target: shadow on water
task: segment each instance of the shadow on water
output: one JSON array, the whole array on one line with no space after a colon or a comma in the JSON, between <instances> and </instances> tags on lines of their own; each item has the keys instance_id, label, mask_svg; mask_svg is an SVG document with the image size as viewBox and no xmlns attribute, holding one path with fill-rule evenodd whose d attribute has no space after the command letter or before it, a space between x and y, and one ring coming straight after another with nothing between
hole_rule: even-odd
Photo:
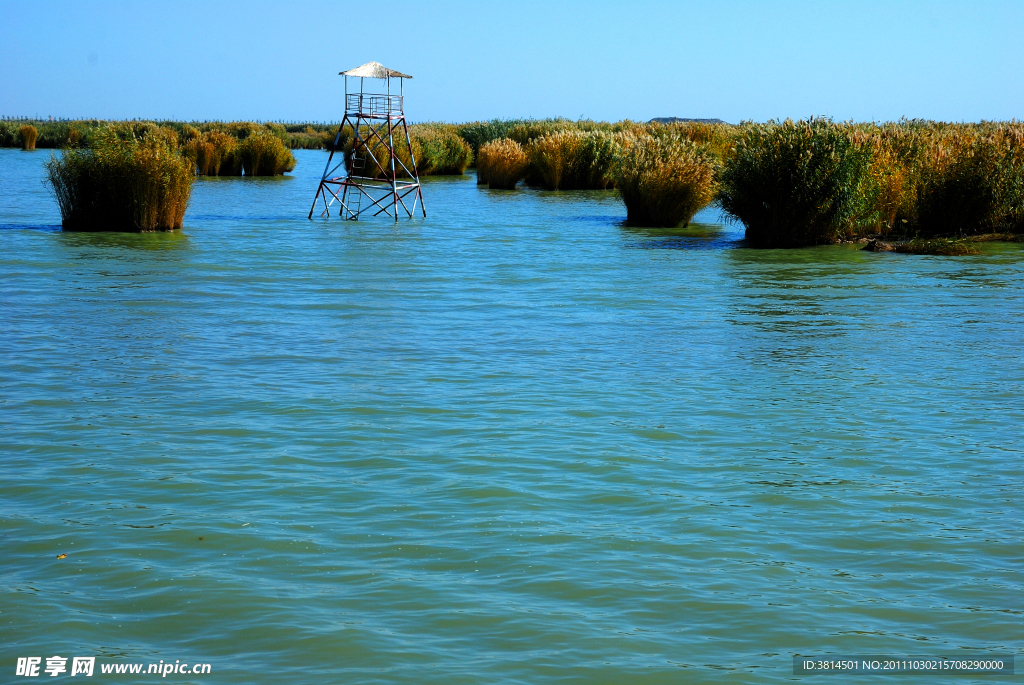
<instances>
[{"instance_id":1,"label":"shadow on water","mask_svg":"<svg viewBox=\"0 0 1024 685\"><path fill-rule=\"evenodd\" d=\"M188 237L181 230L141 233L115 232L61 232L58 237L64 246L70 248L96 248L100 249L119 248L132 250L155 251L175 251L188 248L190 244Z\"/></svg>"},{"instance_id":2,"label":"shadow on water","mask_svg":"<svg viewBox=\"0 0 1024 685\"><path fill-rule=\"evenodd\" d=\"M52 232L60 232L63 227L59 224L0 224L0 231L7 230L26 230Z\"/></svg>"},{"instance_id":3,"label":"shadow on water","mask_svg":"<svg viewBox=\"0 0 1024 685\"><path fill-rule=\"evenodd\" d=\"M535 205L539 208L547 207L552 208L598 204L602 205L613 204L621 206L617 191L611 190L558 190L554 191L539 187L529 186L521 183L512 189L494 189L485 184L475 186L478 192L483 193L486 198L491 201L514 201L528 206ZM470 178L468 177L445 177L449 178Z\"/></svg>"},{"instance_id":4,"label":"shadow on water","mask_svg":"<svg viewBox=\"0 0 1024 685\"><path fill-rule=\"evenodd\" d=\"M725 280L729 293L730 323L752 327L763 332L787 334L784 339L776 339L774 343L792 352L809 339L841 337L847 335L851 327L851 316L855 316L850 300L859 296L858 290L865 277L876 269L869 253L864 253L851 246L835 245L792 249L756 249L734 250L726 254L723 264L728 276Z\"/></svg>"},{"instance_id":5,"label":"shadow on water","mask_svg":"<svg viewBox=\"0 0 1024 685\"><path fill-rule=\"evenodd\" d=\"M228 184L237 183L241 183L258 185L277 184L294 180L294 176L286 174L285 175L271 176L196 176L196 182L214 184L223 183Z\"/></svg>"},{"instance_id":6,"label":"shadow on water","mask_svg":"<svg viewBox=\"0 0 1024 685\"><path fill-rule=\"evenodd\" d=\"M429 175L420 177L421 185L439 185L464 182L472 178L475 179L475 174L472 175L468 174L456 175Z\"/></svg>"},{"instance_id":7,"label":"shadow on water","mask_svg":"<svg viewBox=\"0 0 1024 685\"><path fill-rule=\"evenodd\" d=\"M623 220L618 224L624 235L631 239L624 247L638 249L697 250L720 249L729 250L746 245L741 233L737 233L726 225L714 223L692 223L685 227L661 228L645 226Z\"/></svg>"}]
</instances>

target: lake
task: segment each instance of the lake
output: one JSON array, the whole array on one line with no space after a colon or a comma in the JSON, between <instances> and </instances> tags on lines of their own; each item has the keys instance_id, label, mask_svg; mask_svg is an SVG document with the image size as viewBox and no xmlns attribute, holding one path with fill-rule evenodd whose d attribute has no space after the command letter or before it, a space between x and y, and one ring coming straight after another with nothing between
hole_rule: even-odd
<instances>
[{"instance_id":1,"label":"lake","mask_svg":"<svg viewBox=\"0 0 1024 685\"><path fill-rule=\"evenodd\" d=\"M614 192L489 191L469 176L424 179L427 220L306 220L326 153L298 150L296 173L286 178L198 180L182 232L144 235L62 233L57 208L42 183L48 151L0 150L0 527L0 635L5 673L21 657L96 656L99 663L207 662L211 675L167 677L180 683L772 683L795 680L792 655L958 655L1021 652L1024 608L1024 245L987 242L977 257L941 257L862 252L854 244L767 252L744 247L742 228L705 209L688 229L658 230L624 226L625 209Z\"/></svg>"}]
</instances>

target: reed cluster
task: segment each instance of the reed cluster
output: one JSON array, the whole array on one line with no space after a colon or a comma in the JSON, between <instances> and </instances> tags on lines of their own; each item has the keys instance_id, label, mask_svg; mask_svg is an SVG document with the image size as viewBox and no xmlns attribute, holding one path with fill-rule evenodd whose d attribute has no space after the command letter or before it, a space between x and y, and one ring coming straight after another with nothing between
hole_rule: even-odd
<instances>
[{"instance_id":1,"label":"reed cluster","mask_svg":"<svg viewBox=\"0 0 1024 685\"><path fill-rule=\"evenodd\" d=\"M521 144L513 140L506 138L483 144L479 150L477 158L478 184L486 182L491 189L513 189L525 176L528 164L528 154Z\"/></svg>"},{"instance_id":2,"label":"reed cluster","mask_svg":"<svg viewBox=\"0 0 1024 685\"><path fill-rule=\"evenodd\" d=\"M700 147L706 159L716 162L715 183L720 189L713 201L746 227L751 244L769 247L821 244L868 235L967 235L985 231L1021 231L1024 227L1024 128L1018 123L951 124L908 120L884 125L841 123L823 119L732 125L704 122L642 123L626 121L614 123L547 119L477 122L459 127L460 135L476 150L498 139L511 139L527 151L528 162L522 177L528 185L552 189L610 188L621 180L649 178L608 164L609 151L624 164L650 163L649 179L669 173L666 158L653 154L651 138L668 140L667 149L688 149L678 143L684 139ZM655 196L619 188L631 217L639 217L638 208ZM485 155L477 153L478 184L490 183ZM646 215L662 215L654 203ZM682 153L681 167L688 167L688 153ZM644 143L627 154L637 140Z\"/></svg>"},{"instance_id":3,"label":"reed cluster","mask_svg":"<svg viewBox=\"0 0 1024 685\"><path fill-rule=\"evenodd\" d=\"M474 160L478 159L478 153L481 146L487 143L509 137L510 131L517 125L523 122L523 120L505 120L495 119L487 122L478 121L456 125L456 133L470 146Z\"/></svg>"},{"instance_id":4,"label":"reed cluster","mask_svg":"<svg viewBox=\"0 0 1024 685\"><path fill-rule=\"evenodd\" d=\"M528 151L529 170L527 176L531 178L535 185L541 185L550 190L605 189L614 184L613 164L621 145L615 134L599 131L566 130L546 134L529 142Z\"/></svg>"},{"instance_id":5,"label":"reed cluster","mask_svg":"<svg viewBox=\"0 0 1024 685\"><path fill-rule=\"evenodd\" d=\"M311 126L306 126L302 131L292 131L288 132L288 147L291 149L330 149L335 138L336 132L328 131L321 131L316 129Z\"/></svg>"},{"instance_id":6,"label":"reed cluster","mask_svg":"<svg viewBox=\"0 0 1024 685\"><path fill-rule=\"evenodd\" d=\"M522 145L528 152L529 160L525 175L526 185L554 190L561 189L600 189L608 187L612 182L610 164L615 152L614 146L608 155L607 144L603 160L603 168L585 175L596 179L593 187L577 177L592 165L592 156L599 154L598 147L611 142L609 134L613 133L614 125L586 120L574 121L565 119L521 120L509 129L508 138ZM591 159L577 159L578 156L591 157Z\"/></svg>"},{"instance_id":7,"label":"reed cluster","mask_svg":"<svg viewBox=\"0 0 1024 685\"><path fill-rule=\"evenodd\" d=\"M695 213L715 200L719 161L707 145L695 143L677 133L673 135L652 136L648 135L628 140L617 160L615 173L618 188L627 210L627 219L632 222L661 227L673 227L682 223L687 226Z\"/></svg>"},{"instance_id":8,"label":"reed cluster","mask_svg":"<svg viewBox=\"0 0 1024 685\"><path fill-rule=\"evenodd\" d=\"M855 214L860 184L868 158L841 127L821 118L807 121L749 125L737 141L735 152L725 164L721 173L719 201L725 214L745 224L747 239L757 246L781 247L836 242Z\"/></svg>"},{"instance_id":9,"label":"reed cluster","mask_svg":"<svg viewBox=\"0 0 1024 685\"><path fill-rule=\"evenodd\" d=\"M745 125L723 168L720 202L728 214L744 223L752 243L767 246L792 246L832 242L864 235L931 238L938 236L965 236L994 231L1016 232L1024 228L1024 126L1017 123L948 124L907 120L891 124L838 124L823 120Z\"/></svg>"},{"instance_id":10,"label":"reed cluster","mask_svg":"<svg viewBox=\"0 0 1024 685\"><path fill-rule=\"evenodd\" d=\"M463 175L473 160L473 152L471 147L459 134L456 126L443 124L424 124L410 126L410 136L414 146L419 175Z\"/></svg>"},{"instance_id":11,"label":"reed cluster","mask_svg":"<svg viewBox=\"0 0 1024 685\"><path fill-rule=\"evenodd\" d=\"M192 138L183 145L184 155L194 163L198 174L205 176L242 176L242 163L238 152L239 144L236 138L226 133L219 131L208 131Z\"/></svg>"},{"instance_id":12,"label":"reed cluster","mask_svg":"<svg viewBox=\"0 0 1024 685\"><path fill-rule=\"evenodd\" d=\"M703 146L720 161L728 159L734 151L738 128L727 124L717 123L691 122L674 122L666 124L645 124L634 127L633 135L640 135L645 134L655 136L681 137Z\"/></svg>"},{"instance_id":13,"label":"reed cluster","mask_svg":"<svg viewBox=\"0 0 1024 685\"><path fill-rule=\"evenodd\" d=\"M241 122L218 129L209 130L201 133L197 130L186 132L187 140L183 146L185 156L195 162L198 175L209 176L261 176L272 176L281 175L294 169L296 160L283 141L281 132L246 122Z\"/></svg>"},{"instance_id":14,"label":"reed cluster","mask_svg":"<svg viewBox=\"0 0 1024 685\"><path fill-rule=\"evenodd\" d=\"M267 131L259 131L244 138L238 145L237 154L243 171L246 176L271 176L282 175L293 170L296 164L296 160L279 136Z\"/></svg>"},{"instance_id":15,"label":"reed cluster","mask_svg":"<svg viewBox=\"0 0 1024 685\"><path fill-rule=\"evenodd\" d=\"M0 120L0 147L23 147L22 127L31 126L36 130L35 149L54 149L58 148L87 146L89 136L95 131L112 123L95 120L65 121L31 120L25 119Z\"/></svg>"},{"instance_id":16,"label":"reed cluster","mask_svg":"<svg viewBox=\"0 0 1024 685\"><path fill-rule=\"evenodd\" d=\"M917 188L916 226L930 234L974 233L1001 227L1014 209L1006 205L1004 196L1007 186L1020 178L1020 169L1013 170L1013 158L996 137L979 135L966 131L953 131L936 138L928 145L919 169Z\"/></svg>"},{"instance_id":17,"label":"reed cluster","mask_svg":"<svg viewBox=\"0 0 1024 685\"><path fill-rule=\"evenodd\" d=\"M615 186L614 159L629 141L649 136L683 138L702 144L713 155L722 158L733 145L733 127L723 124L708 124L693 122L665 124L624 121L612 123L587 120L543 119L481 122L461 126L460 133L469 141L487 143L489 134L510 139L520 144L528 152L528 163L524 178L528 185L554 190L589 189L605 189ZM487 183L486 176L480 179L478 162L478 183Z\"/></svg>"},{"instance_id":18,"label":"reed cluster","mask_svg":"<svg viewBox=\"0 0 1024 685\"><path fill-rule=\"evenodd\" d=\"M29 124L19 127L19 133L22 144L22 149L28 151L36 150L36 143L38 136L38 131L35 126Z\"/></svg>"},{"instance_id":19,"label":"reed cluster","mask_svg":"<svg viewBox=\"0 0 1024 685\"><path fill-rule=\"evenodd\" d=\"M57 200L64 230L81 231L155 231L181 228L195 174L193 162L179 152L177 135L174 131L152 125L119 124L98 132L89 148L65 150L60 158L54 155L46 165L47 180Z\"/></svg>"}]
</instances>

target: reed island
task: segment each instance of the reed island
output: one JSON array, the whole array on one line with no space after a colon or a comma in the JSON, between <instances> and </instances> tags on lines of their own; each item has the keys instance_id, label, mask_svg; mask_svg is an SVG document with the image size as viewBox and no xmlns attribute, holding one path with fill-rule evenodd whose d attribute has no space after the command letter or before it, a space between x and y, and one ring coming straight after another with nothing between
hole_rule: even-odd
<instances>
[{"instance_id":1,"label":"reed island","mask_svg":"<svg viewBox=\"0 0 1024 685\"><path fill-rule=\"evenodd\" d=\"M475 166L477 185L508 192L526 186L555 191L614 189L620 194L630 223L659 227L687 225L699 210L713 204L745 227L747 241L753 247L786 248L852 241L864 242L867 249L940 254L971 254L975 240L1014 239L1024 230L1024 124L1013 122L951 123L907 119L888 123L856 123L816 119L733 124L693 121L609 122L557 119L412 124L409 144L402 140L393 151L410 165L414 156L420 175L460 175ZM39 121L0 119L0 146L63 150L47 164L48 179L58 203L65 230L169 231L181 227L193 180L203 176L278 176L294 169L293 149L339 149L351 158L354 132L329 123ZM387 150L371 150L382 167L388 166Z\"/></svg>"}]
</instances>

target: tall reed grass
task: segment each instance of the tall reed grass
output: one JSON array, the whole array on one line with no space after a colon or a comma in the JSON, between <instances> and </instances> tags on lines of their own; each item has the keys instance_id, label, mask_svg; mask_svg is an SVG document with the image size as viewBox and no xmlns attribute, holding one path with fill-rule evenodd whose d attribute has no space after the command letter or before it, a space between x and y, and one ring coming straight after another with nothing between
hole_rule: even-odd
<instances>
[{"instance_id":1,"label":"tall reed grass","mask_svg":"<svg viewBox=\"0 0 1024 685\"><path fill-rule=\"evenodd\" d=\"M191 138L183 146L184 155L196 164L197 174L207 176L264 176L281 175L294 169L296 160L279 136L266 129L256 129L240 131L236 129L236 133L241 132L244 136L241 141L229 133L219 130L211 130Z\"/></svg>"},{"instance_id":2,"label":"tall reed grass","mask_svg":"<svg viewBox=\"0 0 1024 685\"><path fill-rule=\"evenodd\" d=\"M252 134L243 139L238 146L237 154L244 172L245 176L273 176L280 175L293 170L296 164L295 158L278 135L265 131L259 131Z\"/></svg>"},{"instance_id":3,"label":"tall reed grass","mask_svg":"<svg viewBox=\"0 0 1024 685\"><path fill-rule=\"evenodd\" d=\"M291 149L329 149L334 140L336 132L328 131L321 131L316 129L311 126L306 126L304 130L295 132L288 132L288 147Z\"/></svg>"},{"instance_id":4,"label":"tall reed grass","mask_svg":"<svg viewBox=\"0 0 1024 685\"><path fill-rule=\"evenodd\" d=\"M183 145L184 155L195 163L198 175L211 176L240 176L242 172L241 159L238 154L238 140L225 132L215 130L202 133L187 142Z\"/></svg>"},{"instance_id":5,"label":"tall reed grass","mask_svg":"<svg viewBox=\"0 0 1024 685\"><path fill-rule=\"evenodd\" d=\"M96 135L91 147L86 149L66 149L60 158L54 155L46 165L48 182L58 203L64 229L72 231L147 231L181 229L195 174L193 162L179 153L177 136L173 131L152 126L122 125L112 126Z\"/></svg>"},{"instance_id":6,"label":"tall reed grass","mask_svg":"<svg viewBox=\"0 0 1024 685\"><path fill-rule=\"evenodd\" d=\"M420 176L431 175L462 175L472 162L473 156L471 147L459 136L457 126L444 124L418 124L409 126L409 142L406 141L405 130L399 126L392 133L392 144L396 155L395 166L395 177L407 177L414 169ZM340 144L346 155L347 164L350 169L353 156L364 159L362 175L377 178L390 178L391 156L384 142L389 136L386 128L373 135L368 127L362 127L360 131L361 142L357 145L351 128L346 126L342 133Z\"/></svg>"},{"instance_id":7,"label":"tall reed grass","mask_svg":"<svg viewBox=\"0 0 1024 685\"><path fill-rule=\"evenodd\" d=\"M1024 232L1024 124L1014 123L1000 127L993 137L996 144L1003 148L1002 177L999 196L1002 216L999 225L1006 230L1017 232Z\"/></svg>"},{"instance_id":8,"label":"tall reed grass","mask_svg":"<svg viewBox=\"0 0 1024 685\"><path fill-rule=\"evenodd\" d=\"M617 186L627 210L627 219L631 222L660 227L674 227L682 223L687 226L695 213L713 201L717 188L718 159L706 145L694 143L681 135L643 136L628 140L616 163Z\"/></svg>"},{"instance_id":9,"label":"tall reed grass","mask_svg":"<svg viewBox=\"0 0 1024 685\"><path fill-rule=\"evenodd\" d=\"M861 147L870 158L858 187L855 209L846 229L846 237L852 238L863 234L887 235L894 232L905 233L916 216L917 176L912 158L903 147L907 141L899 134L873 132L866 134L855 130L851 137L855 146Z\"/></svg>"},{"instance_id":10,"label":"tall reed grass","mask_svg":"<svg viewBox=\"0 0 1024 685\"><path fill-rule=\"evenodd\" d=\"M490 189L514 189L518 182L525 177L528 164L528 156L522 145L508 138L486 143L480 147L478 155L478 172L483 167Z\"/></svg>"},{"instance_id":11,"label":"tall reed grass","mask_svg":"<svg viewBox=\"0 0 1024 685\"><path fill-rule=\"evenodd\" d=\"M666 124L649 123L643 126L643 133L657 137L665 135L671 137L681 137L703 146L720 160L723 161L733 154L736 136L736 128L725 124L698 122L673 122ZM625 127L628 132L635 127Z\"/></svg>"},{"instance_id":12,"label":"tall reed grass","mask_svg":"<svg viewBox=\"0 0 1024 685\"><path fill-rule=\"evenodd\" d=\"M419 175L463 175L473 160L473 152L471 146L459 136L457 127L452 125L432 124L410 126L410 136L413 141Z\"/></svg>"},{"instance_id":13,"label":"tall reed grass","mask_svg":"<svg viewBox=\"0 0 1024 685\"><path fill-rule=\"evenodd\" d=\"M22 143L22 150L31 151L36 149L36 143L38 136L38 131L33 125L24 125L20 127L19 132Z\"/></svg>"},{"instance_id":14,"label":"tall reed grass","mask_svg":"<svg viewBox=\"0 0 1024 685\"><path fill-rule=\"evenodd\" d=\"M1001 217L1000 192L1005 180L1003 176L1005 151L991 139L963 131L955 131L936 137L928 147L919 174L917 189L917 228L927 235L944 234L969 234L997 228Z\"/></svg>"},{"instance_id":15,"label":"tall reed grass","mask_svg":"<svg viewBox=\"0 0 1024 685\"><path fill-rule=\"evenodd\" d=\"M541 185L550 190L601 189L607 188L614 184L613 165L621 143L614 134L601 131L564 130L544 135L532 141L528 148L531 176Z\"/></svg>"},{"instance_id":16,"label":"tall reed grass","mask_svg":"<svg viewBox=\"0 0 1024 685\"><path fill-rule=\"evenodd\" d=\"M971 125L902 121L881 126L850 125L850 135L856 144L864 144L871 154L871 161L862 184L862 207L858 221L878 233L894 232L904 236L970 235L988 231L1019 231L1024 210L1024 126L1015 123Z\"/></svg>"},{"instance_id":17,"label":"tall reed grass","mask_svg":"<svg viewBox=\"0 0 1024 685\"><path fill-rule=\"evenodd\" d=\"M475 156L476 178L476 185L486 185L489 183L488 172L488 159L486 153L482 155L478 151ZM483 145L487 145L490 143L486 143Z\"/></svg>"},{"instance_id":18,"label":"tall reed grass","mask_svg":"<svg viewBox=\"0 0 1024 685\"><path fill-rule=\"evenodd\" d=\"M33 149L50 148L75 147L86 144L89 132L107 124L96 120L70 122L66 121L40 121L8 120L0 122L0 147L23 147L25 142L21 132L22 128L30 127L35 129L35 141Z\"/></svg>"},{"instance_id":19,"label":"tall reed grass","mask_svg":"<svg viewBox=\"0 0 1024 685\"><path fill-rule=\"evenodd\" d=\"M870 156L855 145L844 128L822 118L796 122L790 121L750 125L741 134L734 153L726 161L722 170L719 202L727 215L745 225L747 239L757 246L782 247L837 242L856 215L861 181Z\"/></svg>"},{"instance_id":20,"label":"tall reed grass","mask_svg":"<svg viewBox=\"0 0 1024 685\"><path fill-rule=\"evenodd\" d=\"M472 122L456 125L456 132L472 149L474 164L478 158L479 147L487 143L509 137L509 133L512 128L522 122L522 120L505 120L496 119L492 120Z\"/></svg>"},{"instance_id":21,"label":"tall reed grass","mask_svg":"<svg viewBox=\"0 0 1024 685\"><path fill-rule=\"evenodd\" d=\"M396 174L401 177L414 158L420 175L463 173L468 165L477 164L477 183L510 188L519 180L548 189L610 188L629 176L630 216L640 216L637 202L661 203L657 180L671 167L669 156L679 153L682 168L694 162L687 141L722 163L720 203L733 218L743 222L754 245L785 246L831 242L860 235L914 237L967 236L985 231L1024 232L1024 125L1017 122L958 124L912 120L876 125L824 121L749 123L738 126L700 122L600 122L587 120L547 119L539 120L497 120L459 124L426 123L409 126L411 146L396 132ZM154 128L175 131L183 154L193 161L200 175L282 174L295 161L280 148L333 148L337 127L326 123L268 123L244 122L135 122L112 125L133 128L137 135ZM95 120L55 121L1 119L0 146L23 146L22 127L37 129L36 148L94 148L112 124ZM377 141L370 140L362 152L372 152L379 165L368 156L365 176L390 177L390 156ZM342 132L339 148L351 159L353 135L350 127ZM519 148L527 157L522 169ZM677 152L653 153L662 147ZM496 171L492 184L490 163ZM620 158L634 167L619 165Z\"/></svg>"},{"instance_id":22,"label":"tall reed grass","mask_svg":"<svg viewBox=\"0 0 1024 685\"><path fill-rule=\"evenodd\" d=\"M507 137L526 148L534 141L542 137L565 131L578 130L575 122L564 119L544 119L540 120L528 120L520 122L510 129Z\"/></svg>"}]
</instances>

